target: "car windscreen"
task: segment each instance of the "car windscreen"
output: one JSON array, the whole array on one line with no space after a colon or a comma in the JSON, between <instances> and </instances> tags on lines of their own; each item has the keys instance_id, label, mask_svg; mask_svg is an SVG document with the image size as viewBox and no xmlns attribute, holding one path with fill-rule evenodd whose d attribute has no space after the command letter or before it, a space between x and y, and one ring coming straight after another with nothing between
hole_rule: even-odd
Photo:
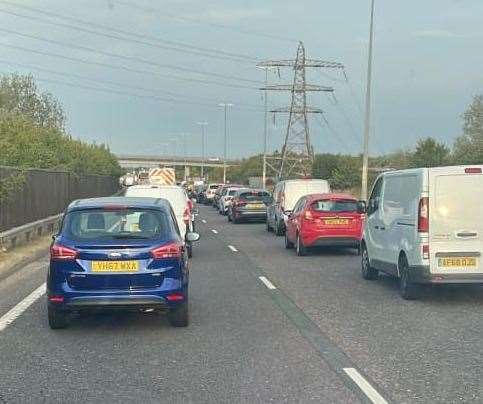
<instances>
[{"instance_id":1,"label":"car windscreen","mask_svg":"<svg viewBox=\"0 0 483 404\"><path fill-rule=\"evenodd\" d=\"M104 209L90 209L74 211L67 213L63 223L62 234L74 241L105 240L133 239L141 239L152 240L165 239L171 233L173 228L172 221L168 215L161 211L149 209L133 208L125 209L123 208L106 210Z\"/></svg>"},{"instance_id":2,"label":"car windscreen","mask_svg":"<svg viewBox=\"0 0 483 404\"><path fill-rule=\"evenodd\" d=\"M318 212L357 212L357 201L353 200L318 200L311 205L311 210Z\"/></svg>"},{"instance_id":3,"label":"car windscreen","mask_svg":"<svg viewBox=\"0 0 483 404\"><path fill-rule=\"evenodd\" d=\"M228 194L230 196L231 196L235 195L237 191L235 190L230 190Z\"/></svg>"},{"instance_id":4,"label":"car windscreen","mask_svg":"<svg viewBox=\"0 0 483 404\"><path fill-rule=\"evenodd\" d=\"M258 201L269 202L270 197L269 193L268 193L264 191L248 191L240 193L239 197L241 200L248 201Z\"/></svg>"},{"instance_id":5,"label":"car windscreen","mask_svg":"<svg viewBox=\"0 0 483 404\"><path fill-rule=\"evenodd\" d=\"M218 189L219 187L219 185L211 185L210 184L209 189Z\"/></svg>"}]
</instances>

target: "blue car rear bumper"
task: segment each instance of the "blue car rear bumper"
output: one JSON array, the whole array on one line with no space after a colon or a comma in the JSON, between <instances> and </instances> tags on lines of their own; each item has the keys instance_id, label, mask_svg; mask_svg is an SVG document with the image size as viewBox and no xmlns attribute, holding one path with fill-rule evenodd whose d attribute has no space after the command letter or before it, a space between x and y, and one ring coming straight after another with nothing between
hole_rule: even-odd
<instances>
[{"instance_id":1,"label":"blue car rear bumper","mask_svg":"<svg viewBox=\"0 0 483 404\"><path fill-rule=\"evenodd\" d=\"M51 302L50 299L48 303L60 309L71 310L79 310L85 308L113 308L140 309L144 308L167 309L175 307L187 300L188 294L188 284L182 285L180 281L176 279L166 279L159 288L128 290L84 290L80 291L71 289L67 283L63 283L57 290L48 290L48 298L52 296L63 297L63 302ZM173 294L182 294L185 299L172 301L168 300L168 296Z\"/></svg>"}]
</instances>

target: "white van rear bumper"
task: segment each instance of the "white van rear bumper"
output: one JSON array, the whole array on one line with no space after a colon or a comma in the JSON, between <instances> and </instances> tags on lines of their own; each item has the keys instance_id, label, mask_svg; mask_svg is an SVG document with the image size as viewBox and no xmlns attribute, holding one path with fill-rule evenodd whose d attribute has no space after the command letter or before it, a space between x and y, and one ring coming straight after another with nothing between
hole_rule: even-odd
<instances>
[{"instance_id":1,"label":"white van rear bumper","mask_svg":"<svg viewBox=\"0 0 483 404\"><path fill-rule=\"evenodd\" d=\"M411 282L417 283L434 284L483 284L483 273L463 273L451 274L431 273L429 265L419 265L417 266L411 266L409 270L410 278Z\"/></svg>"}]
</instances>

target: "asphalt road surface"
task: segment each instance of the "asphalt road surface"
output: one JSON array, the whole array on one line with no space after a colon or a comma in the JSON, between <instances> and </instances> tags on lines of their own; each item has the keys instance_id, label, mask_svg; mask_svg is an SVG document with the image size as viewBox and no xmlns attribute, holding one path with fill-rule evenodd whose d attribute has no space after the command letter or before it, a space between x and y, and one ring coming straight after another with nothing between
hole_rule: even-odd
<instances>
[{"instance_id":1,"label":"asphalt road surface","mask_svg":"<svg viewBox=\"0 0 483 404\"><path fill-rule=\"evenodd\" d=\"M198 228L202 238L195 248L191 266L190 302L191 324L187 329L171 328L164 317L156 314L110 313L75 318L67 330L50 331L47 324L45 295L38 289L45 281L47 258L42 259L0 281L0 403L35 402L116 402L223 403L294 402L341 403L364 402L424 403L483 402L482 360L483 290L480 286L428 289L421 300L408 302L398 297L396 281L388 277L369 282L360 277L358 256L351 250L321 249L306 257L296 257L293 250L285 250L282 238L266 232L264 223L232 224L209 207L201 207Z\"/></svg>"}]
</instances>

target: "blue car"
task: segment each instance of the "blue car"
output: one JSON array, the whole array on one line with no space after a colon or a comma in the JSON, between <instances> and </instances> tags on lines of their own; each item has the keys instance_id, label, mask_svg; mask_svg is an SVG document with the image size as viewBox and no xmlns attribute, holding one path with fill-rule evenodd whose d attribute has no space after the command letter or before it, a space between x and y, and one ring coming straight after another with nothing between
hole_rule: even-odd
<instances>
[{"instance_id":1,"label":"blue car","mask_svg":"<svg viewBox=\"0 0 483 404\"><path fill-rule=\"evenodd\" d=\"M66 210L59 234L55 236L50 252L50 263L47 279L48 319L51 329L65 328L68 324L71 313L101 309L117 309L143 311L159 310L167 312L169 322L175 327L188 326L188 259L184 241L180 234L175 215L168 201L164 199L145 198L112 197L80 200L72 202ZM187 233L187 241L198 241L199 235L195 233Z\"/></svg>"}]
</instances>

